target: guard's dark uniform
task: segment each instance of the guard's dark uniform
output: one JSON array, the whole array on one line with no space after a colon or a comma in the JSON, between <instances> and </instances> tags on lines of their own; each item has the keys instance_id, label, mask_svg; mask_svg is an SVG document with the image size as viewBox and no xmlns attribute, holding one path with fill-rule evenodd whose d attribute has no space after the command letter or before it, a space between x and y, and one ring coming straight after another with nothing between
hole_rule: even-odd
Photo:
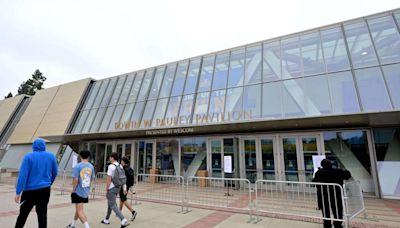
<instances>
[{"instance_id":1,"label":"guard's dark uniform","mask_svg":"<svg viewBox=\"0 0 400 228\"><path fill-rule=\"evenodd\" d=\"M332 213L335 219L343 219L343 205L341 192L339 187L327 186L317 186L318 208L322 211L324 218L330 218L330 209L332 209ZM343 181L349 179L351 176L350 172L344 170L332 168L320 168L316 173L313 182L332 183L336 183L342 186L343 185ZM324 219L324 227L326 228L331 227L331 220ZM342 228L342 222L338 221L334 221L333 224L335 228Z\"/></svg>"}]
</instances>

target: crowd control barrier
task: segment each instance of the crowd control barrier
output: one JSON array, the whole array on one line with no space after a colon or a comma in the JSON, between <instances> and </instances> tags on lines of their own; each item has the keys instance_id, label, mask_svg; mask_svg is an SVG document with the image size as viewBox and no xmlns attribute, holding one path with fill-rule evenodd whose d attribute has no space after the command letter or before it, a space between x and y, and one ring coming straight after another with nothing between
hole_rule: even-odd
<instances>
[{"instance_id":1,"label":"crowd control barrier","mask_svg":"<svg viewBox=\"0 0 400 228\"><path fill-rule=\"evenodd\" d=\"M146 174L138 174L136 183L133 188L134 194L132 194L133 199L136 204L141 200L150 200L173 203L180 206L181 208L180 212L183 213L185 206L185 189L184 178L181 176L166 175Z\"/></svg>"},{"instance_id":2,"label":"crowd control barrier","mask_svg":"<svg viewBox=\"0 0 400 228\"><path fill-rule=\"evenodd\" d=\"M352 181L344 184L343 188L346 205L346 216L347 214L349 220L353 219L354 218L358 215L363 212L365 212L365 206L361 186L359 181Z\"/></svg>"},{"instance_id":3,"label":"crowd control barrier","mask_svg":"<svg viewBox=\"0 0 400 228\"><path fill-rule=\"evenodd\" d=\"M208 207L213 207L233 209L247 212L249 215L249 223L252 219L253 221L251 203L251 192L250 183L248 179L225 178L199 177L192 176L187 179L186 188L186 198L187 206L192 205L198 205Z\"/></svg>"}]
</instances>

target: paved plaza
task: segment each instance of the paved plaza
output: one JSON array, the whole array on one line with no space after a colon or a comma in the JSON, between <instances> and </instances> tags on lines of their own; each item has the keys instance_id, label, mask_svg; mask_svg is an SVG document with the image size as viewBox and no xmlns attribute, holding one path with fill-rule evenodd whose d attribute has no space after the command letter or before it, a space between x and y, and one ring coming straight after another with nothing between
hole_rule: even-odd
<instances>
[{"instance_id":1,"label":"paved plaza","mask_svg":"<svg viewBox=\"0 0 400 228\"><path fill-rule=\"evenodd\" d=\"M186 214L178 213L180 207L176 205L170 205L151 202L140 202L140 204L133 206L139 213L136 219L129 227L185 227L189 228L200 227L204 228L211 227L247 227L251 228L262 227L294 227L298 228L307 227L313 228L322 227L321 223L317 221L313 222L300 221L292 219L288 219L265 217L260 217L263 219L256 224L248 223L249 218L248 214L234 213L230 211L211 210L199 208L191 208L191 212ZM353 222L353 227L380 227L384 228L395 227L400 227L400 201L373 199L368 198L366 201L366 214L359 215ZM48 216L48 228L58 228L65 227L71 220L74 210L74 206L70 203L69 194L63 194L57 189L53 189L49 205ZM18 214L18 205L14 203L13 199L15 194L14 186L15 178L7 177L3 177L0 184L0 227L8 228L14 227L15 221ZM119 221L116 216L112 215L110 226L99 224L106 211L106 201L104 197L97 197L84 207L91 227L119 227ZM29 228L33 228L37 227L36 213L32 212L25 227ZM129 213L125 208L123 214L129 218ZM78 221L78 227L84 227Z\"/></svg>"}]
</instances>

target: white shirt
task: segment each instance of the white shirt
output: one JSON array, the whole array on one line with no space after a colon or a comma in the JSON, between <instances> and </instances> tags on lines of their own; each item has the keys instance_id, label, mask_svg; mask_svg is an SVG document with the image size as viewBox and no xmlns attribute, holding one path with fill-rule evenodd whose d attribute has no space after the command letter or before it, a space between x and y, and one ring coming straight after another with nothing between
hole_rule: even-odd
<instances>
[{"instance_id":1,"label":"white shirt","mask_svg":"<svg viewBox=\"0 0 400 228\"><path fill-rule=\"evenodd\" d=\"M112 178L114 174L116 169L116 164L117 166L121 165L117 162L113 162L115 163L110 164L108 167L107 175L111 177ZM109 187L109 189L111 189L115 187L115 186L111 180L111 183Z\"/></svg>"}]
</instances>

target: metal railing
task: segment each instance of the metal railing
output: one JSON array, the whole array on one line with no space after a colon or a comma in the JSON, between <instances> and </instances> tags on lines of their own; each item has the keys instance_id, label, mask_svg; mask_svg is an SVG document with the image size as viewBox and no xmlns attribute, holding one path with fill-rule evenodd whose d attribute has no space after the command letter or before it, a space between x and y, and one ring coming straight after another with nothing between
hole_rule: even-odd
<instances>
[{"instance_id":1,"label":"metal railing","mask_svg":"<svg viewBox=\"0 0 400 228\"><path fill-rule=\"evenodd\" d=\"M92 185L91 190L91 194L93 200L97 194L98 197L99 196L106 196L107 192L106 185L107 173L105 172L98 172L96 175L94 182Z\"/></svg>"},{"instance_id":2,"label":"metal railing","mask_svg":"<svg viewBox=\"0 0 400 228\"><path fill-rule=\"evenodd\" d=\"M250 183L248 179L225 178L199 177L192 176L187 179L186 186L186 196L187 208L190 205L198 205L208 207L213 207L233 209L247 212L250 218L249 222L253 220L252 214L251 193Z\"/></svg>"},{"instance_id":3,"label":"metal railing","mask_svg":"<svg viewBox=\"0 0 400 228\"><path fill-rule=\"evenodd\" d=\"M146 174L139 174L134 188L135 194L132 194L132 198L133 198L136 204L141 200L154 200L173 203L181 206L181 210L180 212L184 213L185 203L185 189L184 178L181 176L166 175Z\"/></svg>"},{"instance_id":4,"label":"metal railing","mask_svg":"<svg viewBox=\"0 0 400 228\"><path fill-rule=\"evenodd\" d=\"M343 188L339 184L325 183L301 182L285 181L263 180L257 180L255 187L255 209L257 216L257 221L260 221L259 214L278 214L286 216L304 217L318 220L320 219L340 222L344 222L346 227L348 227L348 217L342 212L346 212L345 207Z\"/></svg>"},{"instance_id":5,"label":"metal railing","mask_svg":"<svg viewBox=\"0 0 400 228\"><path fill-rule=\"evenodd\" d=\"M353 219L354 218L361 213L365 211L365 207L364 202L363 195L360 183L359 181L352 181L344 184L343 188L346 205L346 216L347 214L349 220Z\"/></svg>"},{"instance_id":6,"label":"metal railing","mask_svg":"<svg viewBox=\"0 0 400 228\"><path fill-rule=\"evenodd\" d=\"M72 189L72 172L70 171L62 170L58 170L58 173L56 178L52 186L55 190L60 191L60 194L64 196L65 192L70 192Z\"/></svg>"}]
</instances>

